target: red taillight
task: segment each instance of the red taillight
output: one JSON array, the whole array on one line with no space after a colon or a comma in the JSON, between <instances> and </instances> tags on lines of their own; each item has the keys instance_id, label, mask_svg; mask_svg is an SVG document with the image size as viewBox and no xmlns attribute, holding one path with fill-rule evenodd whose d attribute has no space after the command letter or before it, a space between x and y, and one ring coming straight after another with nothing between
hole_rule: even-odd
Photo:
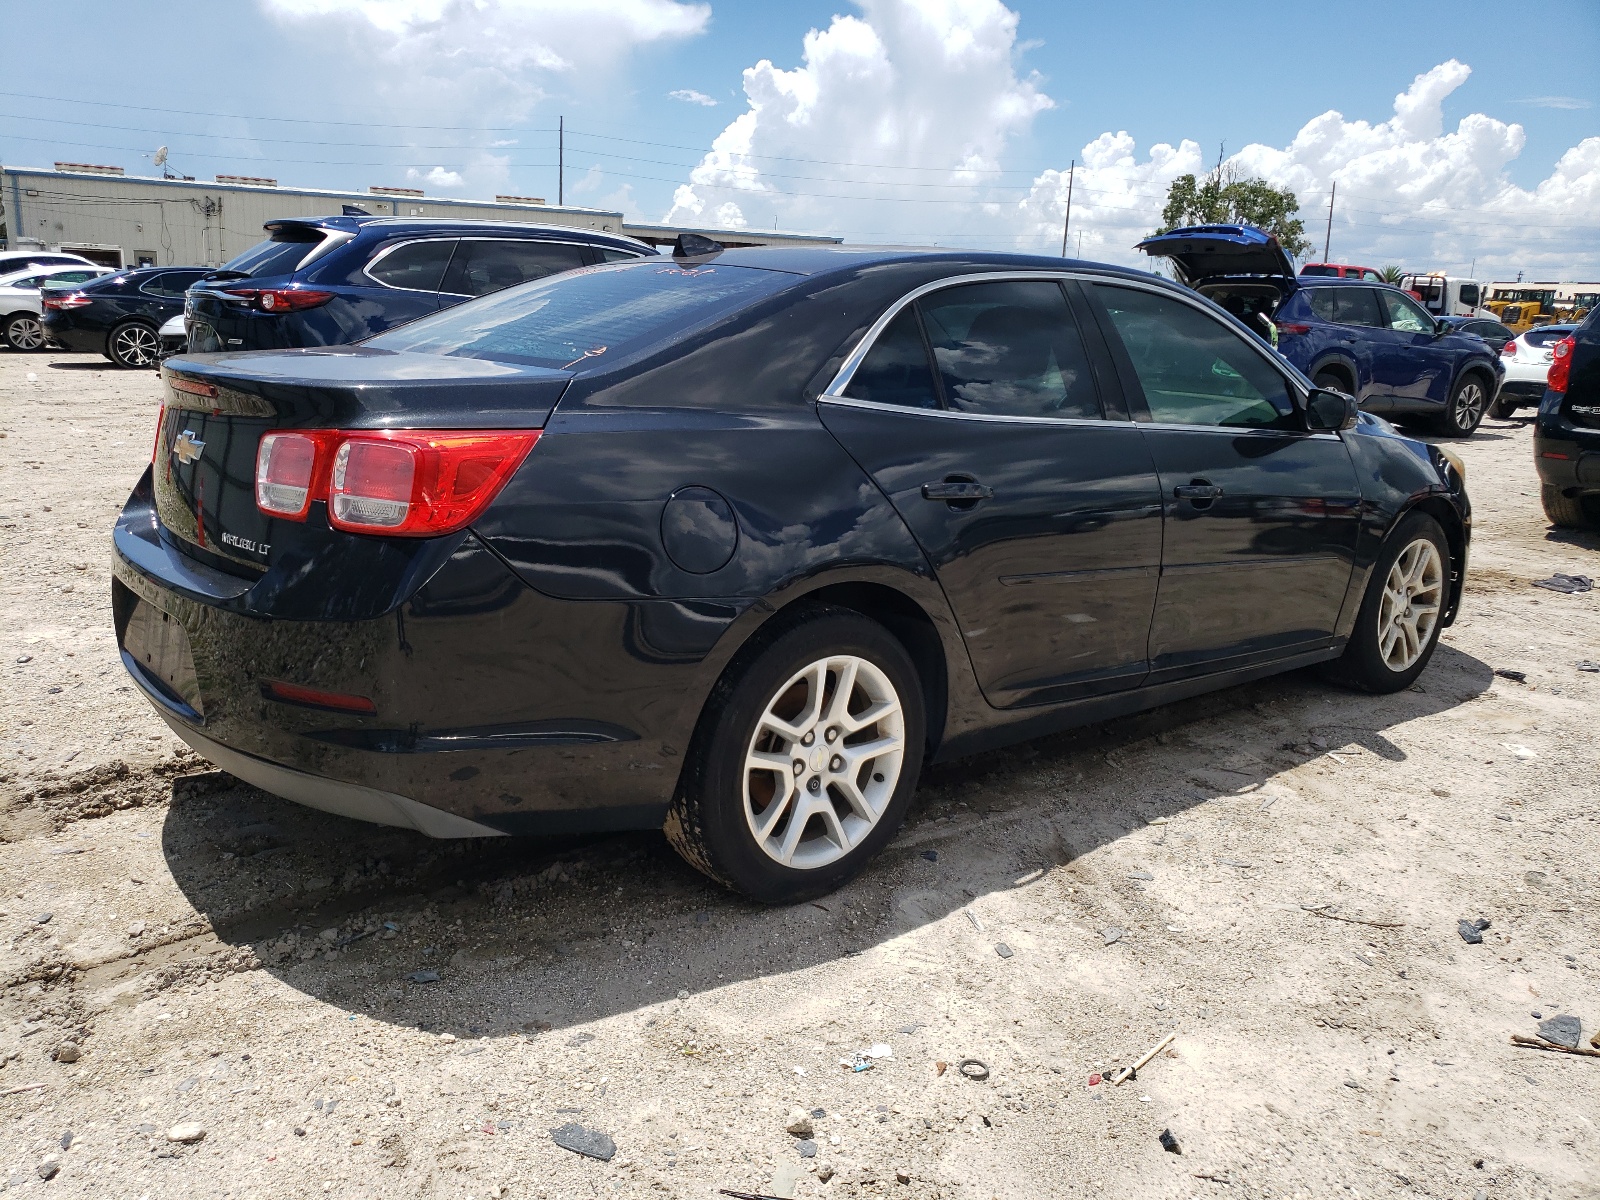
<instances>
[{"instance_id":1,"label":"red taillight","mask_svg":"<svg viewBox=\"0 0 1600 1200\"><path fill-rule=\"evenodd\" d=\"M1575 350L1575 335L1570 335L1555 344L1552 350L1552 360L1547 377L1547 387L1551 390L1564 393L1568 390L1572 356Z\"/></svg>"},{"instance_id":2,"label":"red taillight","mask_svg":"<svg viewBox=\"0 0 1600 1200\"><path fill-rule=\"evenodd\" d=\"M276 680L263 680L260 685L263 697L280 702L315 708L365 715L376 714L376 706L372 700L360 695L337 693Z\"/></svg>"},{"instance_id":3,"label":"red taillight","mask_svg":"<svg viewBox=\"0 0 1600 1200\"><path fill-rule=\"evenodd\" d=\"M1501 351L1502 356L1515 356L1517 349L1515 338L1506 342Z\"/></svg>"},{"instance_id":4,"label":"red taillight","mask_svg":"<svg viewBox=\"0 0 1600 1200\"><path fill-rule=\"evenodd\" d=\"M268 433L263 436L258 446L255 474L256 501L259 509L266 514L297 520L304 519L314 494L325 490L327 452L338 435L330 431Z\"/></svg>"},{"instance_id":5,"label":"red taillight","mask_svg":"<svg viewBox=\"0 0 1600 1200\"><path fill-rule=\"evenodd\" d=\"M1280 336L1285 334L1302 335L1309 333L1311 329L1310 324L1277 322L1276 325Z\"/></svg>"},{"instance_id":6,"label":"red taillight","mask_svg":"<svg viewBox=\"0 0 1600 1200\"><path fill-rule=\"evenodd\" d=\"M224 294L246 302L264 312L277 313L313 308L329 302L334 296L333 292L294 288L276 289L242 288L224 289Z\"/></svg>"},{"instance_id":7,"label":"red taillight","mask_svg":"<svg viewBox=\"0 0 1600 1200\"><path fill-rule=\"evenodd\" d=\"M42 298L42 307L48 309L63 310L79 308L92 303L91 298L79 293L72 293L62 296L51 296Z\"/></svg>"},{"instance_id":8,"label":"red taillight","mask_svg":"<svg viewBox=\"0 0 1600 1200\"><path fill-rule=\"evenodd\" d=\"M259 443L255 479L257 508L271 516L303 521L313 500L327 500L329 524L346 531L407 536L436 536L461 530L482 512L537 442L540 431L348 431L308 430L267 433Z\"/></svg>"}]
</instances>

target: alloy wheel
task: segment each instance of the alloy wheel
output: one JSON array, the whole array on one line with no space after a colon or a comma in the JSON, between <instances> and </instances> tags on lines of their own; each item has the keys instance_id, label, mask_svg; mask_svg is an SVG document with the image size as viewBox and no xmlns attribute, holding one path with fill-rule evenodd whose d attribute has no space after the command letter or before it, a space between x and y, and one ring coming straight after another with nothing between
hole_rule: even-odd
<instances>
[{"instance_id":1,"label":"alloy wheel","mask_svg":"<svg viewBox=\"0 0 1600 1200\"><path fill-rule=\"evenodd\" d=\"M157 336L152 331L141 325L127 325L116 331L112 338L112 354L121 365L136 367L146 367L155 363L158 350Z\"/></svg>"},{"instance_id":2,"label":"alloy wheel","mask_svg":"<svg viewBox=\"0 0 1600 1200\"><path fill-rule=\"evenodd\" d=\"M796 869L814 869L834 863L860 844L878 824L895 793L905 754L905 718L900 698L886 673L866 658L836 654L813 662L786 680L766 706L749 743L743 771L743 804L750 832L764 853L779 864Z\"/></svg>"},{"instance_id":3,"label":"alloy wheel","mask_svg":"<svg viewBox=\"0 0 1600 1200\"><path fill-rule=\"evenodd\" d=\"M1415 664L1429 644L1438 622L1442 606L1444 582L1444 567L1438 548L1431 539L1419 538L1406 546L1388 571L1378 615L1378 651L1389 670L1398 674Z\"/></svg>"},{"instance_id":4,"label":"alloy wheel","mask_svg":"<svg viewBox=\"0 0 1600 1200\"><path fill-rule=\"evenodd\" d=\"M1476 426L1485 404L1485 392L1481 385L1474 381L1469 380L1463 384L1456 394L1453 405L1453 416L1456 428L1463 431L1470 431Z\"/></svg>"},{"instance_id":5,"label":"alloy wheel","mask_svg":"<svg viewBox=\"0 0 1600 1200\"><path fill-rule=\"evenodd\" d=\"M38 319L27 316L20 316L13 319L6 328L7 339L14 350L29 352L39 350L44 344L45 339L41 323Z\"/></svg>"}]
</instances>

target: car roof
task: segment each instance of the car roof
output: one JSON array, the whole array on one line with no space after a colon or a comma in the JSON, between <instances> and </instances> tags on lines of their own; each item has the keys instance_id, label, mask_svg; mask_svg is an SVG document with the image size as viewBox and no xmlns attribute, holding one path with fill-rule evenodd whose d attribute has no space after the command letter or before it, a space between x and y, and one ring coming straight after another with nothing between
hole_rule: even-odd
<instances>
[{"instance_id":1,"label":"car roof","mask_svg":"<svg viewBox=\"0 0 1600 1200\"><path fill-rule=\"evenodd\" d=\"M280 218L264 222L265 231L294 227L328 229L359 233L371 229L381 233L411 231L447 234L451 233L512 232L545 235L555 234L565 238L597 243L603 243L655 252L649 244L622 234L574 226L536 222L519 222L447 217L403 217L353 214L336 216Z\"/></svg>"},{"instance_id":2,"label":"car roof","mask_svg":"<svg viewBox=\"0 0 1600 1200\"><path fill-rule=\"evenodd\" d=\"M815 276L886 264L922 262L1000 271L1006 270L1087 271L1162 282L1170 285L1171 281L1148 272L1096 262L1052 256L961 250L937 247L872 246L831 244L822 246L743 247L678 261L700 265L720 264Z\"/></svg>"}]
</instances>

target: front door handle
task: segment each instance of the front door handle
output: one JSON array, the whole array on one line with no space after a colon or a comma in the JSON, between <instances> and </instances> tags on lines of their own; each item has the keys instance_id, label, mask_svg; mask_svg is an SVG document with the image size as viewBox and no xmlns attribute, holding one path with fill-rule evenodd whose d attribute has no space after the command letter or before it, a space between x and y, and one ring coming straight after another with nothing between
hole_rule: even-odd
<instances>
[{"instance_id":1,"label":"front door handle","mask_svg":"<svg viewBox=\"0 0 1600 1200\"><path fill-rule=\"evenodd\" d=\"M921 494L925 499L952 502L973 502L992 498L994 494L993 488L973 480L947 479L939 482L924 483L921 487Z\"/></svg>"},{"instance_id":2,"label":"front door handle","mask_svg":"<svg viewBox=\"0 0 1600 1200\"><path fill-rule=\"evenodd\" d=\"M1219 486L1201 481L1197 481L1190 484L1176 486L1173 493L1176 498L1181 500L1202 501L1212 501L1223 494L1223 489Z\"/></svg>"}]
</instances>

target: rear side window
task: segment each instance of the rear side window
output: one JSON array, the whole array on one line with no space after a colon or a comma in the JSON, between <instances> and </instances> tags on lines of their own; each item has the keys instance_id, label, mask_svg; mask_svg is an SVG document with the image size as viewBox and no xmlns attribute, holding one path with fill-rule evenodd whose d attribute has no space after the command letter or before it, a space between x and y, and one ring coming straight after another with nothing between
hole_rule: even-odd
<instances>
[{"instance_id":1,"label":"rear side window","mask_svg":"<svg viewBox=\"0 0 1600 1200\"><path fill-rule=\"evenodd\" d=\"M457 243L453 238L404 243L377 258L366 269L366 273L375 280L388 286L402 289L432 292L440 290L445 270Z\"/></svg>"},{"instance_id":2,"label":"rear side window","mask_svg":"<svg viewBox=\"0 0 1600 1200\"><path fill-rule=\"evenodd\" d=\"M919 304L943 388L945 404L950 410L992 415L1094 419L1102 416L1094 380L1077 327L1060 285L1046 281L1019 281L962 285L926 295Z\"/></svg>"},{"instance_id":3,"label":"rear side window","mask_svg":"<svg viewBox=\"0 0 1600 1200\"><path fill-rule=\"evenodd\" d=\"M577 245L533 241L489 240L475 241L463 240L451 264L442 291L457 295L481 296L586 265L583 249Z\"/></svg>"},{"instance_id":4,"label":"rear side window","mask_svg":"<svg viewBox=\"0 0 1600 1200\"><path fill-rule=\"evenodd\" d=\"M1390 327L1397 331L1412 333L1432 333L1435 328L1435 321L1426 311L1408 297L1393 291L1385 290L1377 293L1381 300L1387 313Z\"/></svg>"},{"instance_id":5,"label":"rear side window","mask_svg":"<svg viewBox=\"0 0 1600 1200\"><path fill-rule=\"evenodd\" d=\"M796 277L786 273L729 266L688 267L642 263L637 266L599 267L556 275L528 287L462 304L367 340L366 345L389 350L453 355L557 368L574 367L588 359L609 360L739 308L796 282Z\"/></svg>"},{"instance_id":6,"label":"rear side window","mask_svg":"<svg viewBox=\"0 0 1600 1200\"><path fill-rule=\"evenodd\" d=\"M181 298L197 276L186 272L165 272L148 278L139 289L146 294L171 298Z\"/></svg>"},{"instance_id":7,"label":"rear side window","mask_svg":"<svg viewBox=\"0 0 1600 1200\"><path fill-rule=\"evenodd\" d=\"M622 261L629 261L643 256L633 252L610 248L599 248L600 261L608 263Z\"/></svg>"},{"instance_id":8,"label":"rear side window","mask_svg":"<svg viewBox=\"0 0 1600 1200\"><path fill-rule=\"evenodd\" d=\"M1131 361L1153 422L1249 428L1295 428L1294 409L1285 379L1239 334L1216 319L1174 299L1145 291L1097 284L1094 291L1104 305Z\"/></svg>"},{"instance_id":9,"label":"rear side window","mask_svg":"<svg viewBox=\"0 0 1600 1200\"><path fill-rule=\"evenodd\" d=\"M1311 289L1309 303L1313 313L1321 319L1335 323L1368 327L1382 327L1384 323L1380 312L1375 294L1372 289L1351 287Z\"/></svg>"},{"instance_id":10,"label":"rear side window","mask_svg":"<svg viewBox=\"0 0 1600 1200\"><path fill-rule=\"evenodd\" d=\"M930 362L914 306L906 306L883 331L855 372L844 394L851 398L907 407L931 409L939 407L939 400Z\"/></svg>"},{"instance_id":11,"label":"rear side window","mask_svg":"<svg viewBox=\"0 0 1600 1200\"><path fill-rule=\"evenodd\" d=\"M270 239L259 244L225 264L223 270L241 272L246 277L263 277L292 274L298 266L323 240L324 235L319 231L303 228L293 228L274 232Z\"/></svg>"}]
</instances>

